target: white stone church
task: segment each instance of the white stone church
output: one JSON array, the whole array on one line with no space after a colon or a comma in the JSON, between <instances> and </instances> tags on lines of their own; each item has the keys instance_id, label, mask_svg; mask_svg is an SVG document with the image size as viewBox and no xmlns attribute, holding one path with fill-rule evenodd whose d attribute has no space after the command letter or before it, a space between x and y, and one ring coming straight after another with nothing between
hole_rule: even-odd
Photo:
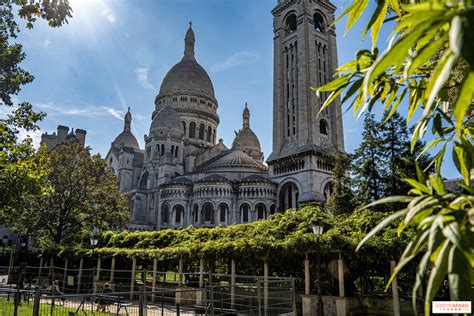
<instances>
[{"instance_id":1,"label":"white stone church","mask_svg":"<svg viewBox=\"0 0 474 316\"><path fill-rule=\"evenodd\" d=\"M324 202L330 193L334 150L344 151L342 116L339 101L317 116L326 95L317 96L310 88L328 83L337 66L336 36L334 29L326 27L334 21L335 6L324 0L280 0L272 12L274 19L274 89L273 112L273 151L265 161L258 138L251 128L250 112L246 104L243 108L242 127L233 141L231 148L226 147L221 139L215 141L219 122L218 109L226 106L218 103L210 76L195 58L195 35L190 25L185 37L184 57L170 69L162 81L159 93L156 97L148 135L144 136L145 148L141 148L131 131L132 113L126 112L123 131L115 138L106 157L110 170L118 176L121 191L128 196L132 222L131 229L154 230L189 226L206 227L244 223L265 218L273 213L311 201Z\"/></svg>"}]
</instances>

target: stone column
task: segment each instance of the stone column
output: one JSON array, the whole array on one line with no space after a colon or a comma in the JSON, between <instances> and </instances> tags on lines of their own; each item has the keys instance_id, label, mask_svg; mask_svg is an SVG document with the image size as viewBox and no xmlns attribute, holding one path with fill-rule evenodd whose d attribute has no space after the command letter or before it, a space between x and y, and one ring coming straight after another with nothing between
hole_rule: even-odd
<instances>
[{"instance_id":1,"label":"stone column","mask_svg":"<svg viewBox=\"0 0 474 316\"><path fill-rule=\"evenodd\" d=\"M339 295L340 297L344 297L345 295L344 274L344 263L342 259L338 259L338 275L339 291Z\"/></svg>"},{"instance_id":2,"label":"stone column","mask_svg":"<svg viewBox=\"0 0 474 316\"><path fill-rule=\"evenodd\" d=\"M179 261L178 271L179 275L178 282L178 286L181 287L183 282L184 260L182 255L181 254Z\"/></svg>"},{"instance_id":3,"label":"stone column","mask_svg":"<svg viewBox=\"0 0 474 316\"><path fill-rule=\"evenodd\" d=\"M233 258L231 261L231 278L230 282L231 286L231 309L235 308L234 307L235 301L235 293L236 275L236 266L235 261Z\"/></svg>"},{"instance_id":4,"label":"stone column","mask_svg":"<svg viewBox=\"0 0 474 316\"><path fill-rule=\"evenodd\" d=\"M308 254L306 252L306 256L304 261L304 265L305 283L305 295L310 295L311 288L310 279L310 262L308 258Z\"/></svg>"},{"instance_id":5,"label":"stone column","mask_svg":"<svg viewBox=\"0 0 474 316\"><path fill-rule=\"evenodd\" d=\"M116 263L116 258L114 255L111 260L111 264L110 279L110 283L114 282L115 269ZM115 291L115 286L114 289Z\"/></svg>"},{"instance_id":6,"label":"stone column","mask_svg":"<svg viewBox=\"0 0 474 316\"><path fill-rule=\"evenodd\" d=\"M152 301L153 303L155 299L155 295L154 295L156 288L157 269L157 260L155 257L153 260L153 268L152 277L153 275L152 284Z\"/></svg>"},{"instance_id":7,"label":"stone column","mask_svg":"<svg viewBox=\"0 0 474 316\"><path fill-rule=\"evenodd\" d=\"M83 266L84 262L84 258L82 257L80 258L79 267L78 275L77 286L77 293L80 293L80 289L82 278Z\"/></svg>"},{"instance_id":8,"label":"stone column","mask_svg":"<svg viewBox=\"0 0 474 316\"><path fill-rule=\"evenodd\" d=\"M199 287L202 288L204 287L204 260L201 256L200 261L200 268L199 283Z\"/></svg>"},{"instance_id":9,"label":"stone column","mask_svg":"<svg viewBox=\"0 0 474 316\"><path fill-rule=\"evenodd\" d=\"M268 258L265 258L264 261L264 304L264 315L267 315L268 305L268 295L269 277L269 273Z\"/></svg>"},{"instance_id":10,"label":"stone column","mask_svg":"<svg viewBox=\"0 0 474 316\"><path fill-rule=\"evenodd\" d=\"M397 277L394 277L391 284L392 288L393 304L394 316L400 316L400 309L398 291ZM391 259L390 263L391 273L393 274L394 269L396 265L395 261Z\"/></svg>"},{"instance_id":11,"label":"stone column","mask_svg":"<svg viewBox=\"0 0 474 316\"><path fill-rule=\"evenodd\" d=\"M135 256L132 260L131 280L130 283L130 292L133 292L134 290L135 277L136 271L136 260ZM131 298L133 295L134 294L131 294Z\"/></svg>"},{"instance_id":12,"label":"stone column","mask_svg":"<svg viewBox=\"0 0 474 316\"><path fill-rule=\"evenodd\" d=\"M200 288L196 293L196 304L197 306L201 306L205 305L205 303L206 297L205 299L206 291L202 288L204 288L204 260L201 256L200 260L199 271L199 288Z\"/></svg>"}]
</instances>

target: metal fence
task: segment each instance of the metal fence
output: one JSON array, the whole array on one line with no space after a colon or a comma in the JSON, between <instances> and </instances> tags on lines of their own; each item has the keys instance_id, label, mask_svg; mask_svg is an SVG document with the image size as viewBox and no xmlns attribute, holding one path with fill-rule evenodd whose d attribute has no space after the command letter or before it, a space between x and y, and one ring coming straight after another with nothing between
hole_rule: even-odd
<instances>
[{"instance_id":1,"label":"metal fence","mask_svg":"<svg viewBox=\"0 0 474 316\"><path fill-rule=\"evenodd\" d=\"M222 275L208 278L217 282L212 285L208 285L204 288L189 288L184 286L175 288L155 288L152 292L144 285L139 286L137 291L102 293L95 293L93 288L89 293L75 294L62 293L58 287L50 287L46 289L38 286L28 289L24 289L12 285L0 287L0 316L38 316L42 315L59 316L94 315L127 315L134 316L197 315L282 315L295 314L295 301L294 280L287 278L269 278L245 276L230 276L231 280L227 281L229 276Z\"/></svg>"}]
</instances>

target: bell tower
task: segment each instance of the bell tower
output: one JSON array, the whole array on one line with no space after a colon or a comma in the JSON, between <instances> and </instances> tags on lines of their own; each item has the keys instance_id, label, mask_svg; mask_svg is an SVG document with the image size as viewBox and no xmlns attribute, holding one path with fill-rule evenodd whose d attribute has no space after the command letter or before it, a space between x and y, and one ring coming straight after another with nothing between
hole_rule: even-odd
<instances>
[{"instance_id":1,"label":"bell tower","mask_svg":"<svg viewBox=\"0 0 474 316\"><path fill-rule=\"evenodd\" d=\"M334 20L335 6L327 0L278 0L276 7L272 10L274 34L274 73L273 120L273 152L267 160L272 180L278 183L279 209L295 207L300 203L315 201L324 203L330 193L333 164L333 155L335 150L344 151L344 145L341 107L339 98L318 116L318 112L329 94L323 93L318 97L310 87L318 87L330 82L337 67L337 53L335 29L331 25Z\"/></svg>"}]
</instances>

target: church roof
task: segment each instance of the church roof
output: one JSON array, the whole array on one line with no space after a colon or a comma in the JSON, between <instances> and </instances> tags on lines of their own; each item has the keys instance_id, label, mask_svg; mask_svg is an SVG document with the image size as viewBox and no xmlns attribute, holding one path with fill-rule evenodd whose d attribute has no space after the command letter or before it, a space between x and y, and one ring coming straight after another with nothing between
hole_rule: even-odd
<instances>
[{"instance_id":1,"label":"church roof","mask_svg":"<svg viewBox=\"0 0 474 316\"><path fill-rule=\"evenodd\" d=\"M251 175L246 177L241 180L244 181L253 182L262 181L266 181L271 182L268 178L263 176L259 174L253 174Z\"/></svg>"},{"instance_id":2,"label":"church roof","mask_svg":"<svg viewBox=\"0 0 474 316\"><path fill-rule=\"evenodd\" d=\"M230 181L229 179L221 175L217 174L212 174L200 180L201 181L226 181L226 182Z\"/></svg>"},{"instance_id":3,"label":"church roof","mask_svg":"<svg viewBox=\"0 0 474 316\"><path fill-rule=\"evenodd\" d=\"M233 148L211 159L202 165L197 168L200 171L223 170L227 170L231 171L238 168L249 169L256 172L263 172L267 171L267 167L261 163L257 161L242 151L235 148Z\"/></svg>"},{"instance_id":4,"label":"church roof","mask_svg":"<svg viewBox=\"0 0 474 316\"><path fill-rule=\"evenodd\" d=\"M186 34L185 41L185 52L183 57L180 62L179 62L170 69L164 78L161 85L159 94L184 93L199 94L203 94L212 98L215 98L214 89L213 85L209 76L202 66L197 62L194 56L194 33L190 25Z\"/></svg>"}]
</instances>

